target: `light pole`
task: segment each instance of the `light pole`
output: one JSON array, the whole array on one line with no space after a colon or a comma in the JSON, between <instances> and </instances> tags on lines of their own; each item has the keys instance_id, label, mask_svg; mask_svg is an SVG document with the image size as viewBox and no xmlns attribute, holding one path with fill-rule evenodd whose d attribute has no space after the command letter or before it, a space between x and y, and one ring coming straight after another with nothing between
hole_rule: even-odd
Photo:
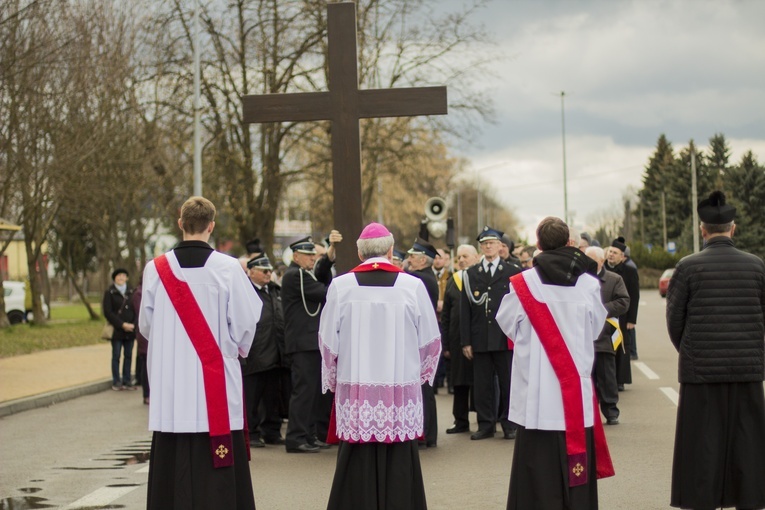
<instances>
[{"instance_id":1,"label":"light pole","mask_svg":"<svg viewBox=\"0 0 765 510\"><path fill-rule=\"evenodd\" d=\"M199 34L200 30L199 25L199 2L196 0L194 14L194 64L193 75L194 96L193 103L194 115L193 138L193 149L194 153L193 164L193 193L196 197L202 195L201 145L200 112L199 101L200 103L200 45Z\"/></svg>"},{"instance_id":2,"label":"light pole","mask_svg":"<svg viewBox=\"0 0 765 510\"><path fill-rule=\"evenodd\" d=\"M567 183L566 154L565 120L564 109L564 102L565 92L561 91L560 95L561 99L561 119L562 133L563 177L564 201L564 220L568 225L569 219L568 214Z\"/></svg>"}]
</instances>

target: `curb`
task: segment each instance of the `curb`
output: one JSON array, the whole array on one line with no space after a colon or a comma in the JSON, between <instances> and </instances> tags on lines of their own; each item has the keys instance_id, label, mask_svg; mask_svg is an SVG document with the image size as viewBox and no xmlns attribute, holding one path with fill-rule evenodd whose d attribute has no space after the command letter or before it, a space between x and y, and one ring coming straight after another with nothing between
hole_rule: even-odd
<instances>
[{"instance_id":1,"label":"curb","mask_svg":"<svg viewBox=\"0 0 765 510\"><path fill-rule=\"evenodd\" d=\"M38 408L45 407L83 396L101 392L111 388L112 380L110 378L104 380L60 390L45 393L33 396L8 401L0 403L0 418L26 411Z\"/></svg>"}]
</instances>

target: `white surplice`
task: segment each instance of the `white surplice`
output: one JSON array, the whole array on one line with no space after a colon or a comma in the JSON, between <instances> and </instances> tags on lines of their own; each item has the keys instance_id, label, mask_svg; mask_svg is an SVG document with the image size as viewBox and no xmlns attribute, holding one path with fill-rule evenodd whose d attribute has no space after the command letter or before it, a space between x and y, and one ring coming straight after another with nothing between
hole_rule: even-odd
<instances>
[{"instance_id":1,"label":"white surplice","mask_svg":"<svg viewBox=\"0 0 765 510\"><path fill-rule=\"evenodd\" d=\"M559 381L539 339L511 283L509 293L504 297L496 316L497 322L504 332L514 343L511 383L509 420L530 429L566 431L562 394ZM535 299L547 305L564 339L581 379L585 426L590 428L594 423L593 400L593 389L591 377L594 357L594 341L598 336L606 319L607 313L601 301L599 280L589 275L581 275L574 286L545 285L541 281L536 270L532 269L521 273Z\"/></svg>"},{"instance_id":2,"label":"white surplice","mask_svg":"<svg viewBox=\"0 0 765 510\"><path fill-rule=\"evenodd\" d=\"M201 361L168 296L152 260L145 268L139 327L149 344L147 361L151 392L151 403L149 413L149 430L174 433L209 432L208 418ZM238 260L218 252L212 252L202 268L181 268L172 250L166 254L169 265L176 277L187 282L221 350L224 366L230 425L232 430L241 430L243 426L243 394L241 368L237 355L247 356L254 337L256 326L261 314L262 304Z\"/></svg>"},{"instance_id":3,"label":"white surplice","mask_svg":"<svg viewBox=\"0 0 765 510\"><path fill-rule=\"evenodd\" d=\"M337 433L340 440L351 442L395 442L415 439L423 433L423 410L421 385L426 382L432 384L441 351L440 331L430 298L421 280L405 273L398 273L393 287L359 286L355 274L349 273L333 279L321 317L319 339L322 361L323 392L334 391ZM364 263L389 262L383 258L372 258Z\"/></svg>"}]
</instances>

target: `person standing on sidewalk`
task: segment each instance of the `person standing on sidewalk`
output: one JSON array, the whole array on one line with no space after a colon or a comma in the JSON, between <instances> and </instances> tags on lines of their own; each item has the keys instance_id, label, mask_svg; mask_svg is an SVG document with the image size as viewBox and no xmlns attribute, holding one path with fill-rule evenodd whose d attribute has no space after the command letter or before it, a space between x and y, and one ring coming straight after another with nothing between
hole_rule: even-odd
<instances>
[{"instance_id":1,"label":"person standing on sidewalk","mask_svg":"<svg viewBox=\"0 0 765 510\"><path fill-rule=\"evenodd\" d=\"M116 391L127 389L132 391L137 389L132 383L131 371L132 367L132 355L135 336L135 310L131 300L133 289L129 287L127 282L129 275L127 269L119 268L112 272L112 278L113 282L105 292L102 301L102 310L106 319L114 328L111 340L112 348L112 360L111 364L113 381L112 389ZM120 377L119 363L121 354L123 354L122 373Z\"/></svg>"},{"instance_id":2,"label":"person standing on sidewalk","mask_svg":"<svg viewBox=\"0 0 765 510\"><path fill-rule=\"evenodd\" d=\"M741 509L759 509L765 507L765 400L763 388L765 364L765 262L755 255L736 249L732 238L735 230L736 209L727 203L723 192L715 191L697 207L704 250L680 259L670 281L667 294L666 315L669 337L679 353L678 377L680 385L680 397L677 415L670 506L696 509L730 507Z\"/></svg>"},{"instance_id":3,"label":"person standing on sidewalk","mask_svg":"<svg viewBox=\"0 0 765 510\"><path fill-rule=\"evenodd\" d=\"M255 506L248 460L249 450L246 445L242 377L238 355L247 356L254 338L262 304L249 280L236 259L214 250L208 243L214 228L215 207L209 200L198 196L190 198L183 204L178 224L183 232L183 240L173 250L154 259L145 267L139 329L149 342L148 365L152 394L149 410L149 429L153 432L149 469L147 509L198 508L228 510L254 510Z\"/></svg>"}]
</instances>

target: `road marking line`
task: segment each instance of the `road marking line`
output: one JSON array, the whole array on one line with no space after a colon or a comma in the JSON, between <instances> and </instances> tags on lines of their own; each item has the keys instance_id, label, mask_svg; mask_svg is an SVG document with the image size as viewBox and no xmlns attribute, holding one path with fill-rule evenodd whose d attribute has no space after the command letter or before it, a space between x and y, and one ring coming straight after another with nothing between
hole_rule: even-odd
<instances>
[{"instance_id":1,"label":"road marking line","mask_svg":"<svg viewBox=\"0 0 765 510\"><path fill-rule=\"evenodd\" d=\"M102 487L72 503L63 508L72 509L84 507L93 507L104 506L133 491L139 487L138 486L124 487Z\"/></svg>"},{"instance_id":2,"label":"road marking line","mask_svg":"<svg viewBox=\"0 0 765 510\"><path fill-rule=\"evenodd\" d=\"M633 364L635 366L650 380L657 380L661 378L644 363L639 361L634 361Z\"/></svg>"},{"instance_id":3,"label":"road marking line","mask_svg":"<svg viewBox=\"0 0 765 510\"><path fill-rule=\"evenodd\" d=\"M679 402L679 395L675 389L668 387L661 387L660 389L675 406L678 406Z\"/></svg>"},{"instance_id":4,"label":"road marking line","mask_svg":"<svg viewBox=\"0 0 765 510\"><path fill-rule=\"evenodd\" d=\"M136 474L148 473L149 471L149 466L147 465L135 471Z\"/></svg>"}]
</instances>

